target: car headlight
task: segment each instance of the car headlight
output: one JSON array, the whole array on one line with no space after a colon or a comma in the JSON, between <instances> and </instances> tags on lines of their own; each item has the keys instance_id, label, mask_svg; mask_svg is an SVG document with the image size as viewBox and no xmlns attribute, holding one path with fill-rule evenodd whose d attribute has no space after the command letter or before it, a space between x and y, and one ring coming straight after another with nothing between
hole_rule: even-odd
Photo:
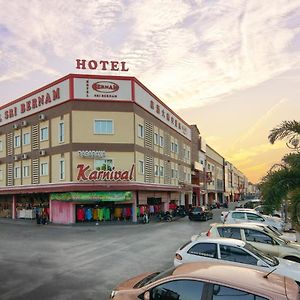
<instances>
[{"instance_id":1,"label":"car headlight","mask_svg":"<svg viewBox=\"0 0 300 300\"><path fill-rule=\"evenodd\" d=\"M110 296L111 299L113 299L117 293L117 291L113 290L112 289Z\"/></svg>"}]
</instances>

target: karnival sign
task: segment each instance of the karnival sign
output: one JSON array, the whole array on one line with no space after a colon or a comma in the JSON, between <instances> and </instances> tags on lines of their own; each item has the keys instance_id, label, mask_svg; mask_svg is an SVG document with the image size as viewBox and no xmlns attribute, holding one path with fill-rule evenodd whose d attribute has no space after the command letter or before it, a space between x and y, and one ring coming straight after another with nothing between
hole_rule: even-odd
<instances>
[{"instance_id":1,"label":"karnival sign","mask_svg":"<svg viewBox=\"0 0 300 300\"><path fill-rule=\"evenodd\" d=\"M130 170L115 170L114 166L111 170L92 170L89 165L82 164L78 164L77 167L78 171L77 176L77 180L80 181L131 181L134 177L134 165L133 163Z\"/></svg>"}]
</instances>

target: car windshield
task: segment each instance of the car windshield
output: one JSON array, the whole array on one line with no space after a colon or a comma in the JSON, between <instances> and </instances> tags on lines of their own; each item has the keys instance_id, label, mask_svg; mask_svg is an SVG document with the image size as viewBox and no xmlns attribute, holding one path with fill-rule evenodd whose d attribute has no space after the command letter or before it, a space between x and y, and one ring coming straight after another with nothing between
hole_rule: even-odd
<instances>
[{"instance_id":1,"label":"car windshield","mask_svg":"<svg viewBox=\"0 0 300 300\"><path fill-rule=\"evenodd\" d=\"M272 226L267 226L267 227L269 230L271 232L277 236L278 237L282 235L282 234L279 230Z\"/></svg>"},{"instance_id":2,"label":"car windshield","mask_svg":"<svg viewBox=\"0 0 300 300\"><path fill-rule=\"evenodd\" d=\"M172 275L175 269L174 267L167 270L166 271L153 273L149 275L144 278L133 287L134 288L140 288L146 286L146 285L156 281L158 280L169 276Z\"/></svg>"},{"instance_id":3,"label":"car windshield","mask_svg":"<svg viewBox=\"0 0 300 300\"><path fill-rule=\"evenodd\" d=\"M272 238L277 242L282 245L290 243L287 241L286 241L278 236L279 235L272 232L270 234L270 231L268 229L264 228L263 227L263 231L269 235L271 234Z\"/></svg>"},{"instance_id":4,"label":"car windshield","mask_svg":"<svg viewBox=\"0 0 300 300\"><path fill-rule=\"evenodd\" d=\"M261 251L251 245L247 243L246 242L245 249L246 249L254 254L267 264L273 267L279 264L279 262L276 257L275 257L268 255Z\"/></svg>"}]
</instances>

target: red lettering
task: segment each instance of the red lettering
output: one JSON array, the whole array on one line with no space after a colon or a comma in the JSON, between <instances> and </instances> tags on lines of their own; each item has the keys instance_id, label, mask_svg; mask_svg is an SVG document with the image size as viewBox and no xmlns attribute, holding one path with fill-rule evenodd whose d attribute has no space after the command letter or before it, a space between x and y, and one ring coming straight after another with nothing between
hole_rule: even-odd
<instances>
[{"instance_id":1,"label":"red lettering","mask_svg":"<svg viewBox=\"0 0 300 300\"><path fill-rule=\"evenodd\" d=\"M129 68L126 69L125 67L127 66L125 66L126 62L121 62L121 71L129 71Z\"/></svg>"},{"instance_id":2,"label":"red lettering","mask_svg":"<svg viewBox=\"0 0 300 300\"><path fill-rule=\"evenodd\" d=\"M100 61L99 64L102 65L101 69L103 70L107 70L107 65L110 63L107 61Z\"/></svg>"},{"instance_id":3,"label":"red lettering","mask_svg":"<svg viewBox=\"0 0 300 300\"><path fill-rule=\"evenodd\" d=\"M91 180L97 180L97 176L98 174L97 173L99 172L95 171L92 171L89 176L88 179Z\"/></svg>"},{"instance_id":4,"label":"red lettering","mask_svg":"<svg viewBox=\"0 0 300 300\"><path fill-rule=\"evenodd\" d=\"M45 104L51 103L51 101L52 101L50 96L48 92L46 95Z\"/></svg>"},{"instance_id":5,"label":"red lettering","mask_svg":"<svg viewBox=\"0 0 300 300\"><path fill-rule=\"evenodd\" d=\"M118 71L119 70L118 65L118 61L111 61L111 70L114 71Z\"/></svg>"},{"instance_id":6,"label":"red lettering","mask_svg":"<svg viewBox=\"0 0 300 300\"><path fill-rule=\"evenodd\" d=\"M54 101L60 98L60 90L58 87L57 89L52 91L53 95L53 101Z\"/></svg>"},{"instance_id":7,"label":"red lettering","mask_svg":"<svg viewBox=\"0 0 300 300\"><path fill-rule=\"evenodd\" d=\"M37 108L38 104L37 106L37 100L38 99L34 98L32 100L32 107L33 109Z\"/></svg>"},{"instance_id":8,"label":"red lettering","mask_svg":"<svg viewBox=\"0 0 300 300\"><path fill-rule=\"evenodd\" d=\"M94 60L92 60L88 62L88 67L93 70L97 68L98 65L96 61Z\"/></svg>"},{"instance_id":9,"label":"red lettering","mask_svg":"<svg viewBox=\"0 0 300 300\"><path fill-rule=\"evenodd\" d=\"M114 180L120 180L121 179L122 171L116 171L114 176Z\"/></svg>"},{"instance_id":10,"label":"red lettering","mask_svg":"<svg viewBox=\"0 0 300 300\"><path fill-rule=\"evenodd\" d=\"M103 174L103 180L108 180L109 179L110 171L104 171Z\"/></svg>"},{"instance_id":11,"label":"red lettering","mask_svg":"<svg viewBox=\"0 0 300 300\"><path fill-rule=\"evenodd\" d=\"M86 171L90 168L88 164L85 168L83 164L78 164L77 167L77 169L79 169L78 171L77 180L87 180L88 178L85 174Z\"/></svg>"},{"instance_id":12,"label":"red lettering","mask_svg":"<svg viewBox=\"0 0 300 300\"><path fill-rule=\"evenodd\" d=\"M129 179L129 172L128 171L124 171L121 175L121 180L125 180L128 181Z\"/></svg>"},{"instance_id":13,"label":"red lettering","mask_svg":"<svg viewBox=\"0 0 300 300\"><path fill-rule=\"evenodd\" d=\"M86 65L84 64L86 64L86 60L76 59L77 64L76 68L79 69L86 69Z\"/></svg>"},{"instance_id":14,"label":"red lettering","mask_svg":"<svg viewBox=\"0 0 300 300\"><path fill-rule=\"evenodd\" d=\"M26 110L29 111L31 110L31 103L32 102L28 101L26 103Z\"/></svg>"},{"instance_id":15,"label":"red lettering","mask_svg":"<svg viewBox=\"0 0 300 300\"><path fill-rule=\"evenodd\" d=\"M26 109L25 110L25 105L23 102L20 107L21 113L24 113Z\"/></svg>"},{"instance_id":16,"label":"red lettering","mask_svg":"<svg viewBox=\"0 0 300 300\"><path fill-rule=\"evenodd\" d=\"M38 96L38 106L40 106L44 105L44 95L40 96Z\"/></svg>"}]
</instances>

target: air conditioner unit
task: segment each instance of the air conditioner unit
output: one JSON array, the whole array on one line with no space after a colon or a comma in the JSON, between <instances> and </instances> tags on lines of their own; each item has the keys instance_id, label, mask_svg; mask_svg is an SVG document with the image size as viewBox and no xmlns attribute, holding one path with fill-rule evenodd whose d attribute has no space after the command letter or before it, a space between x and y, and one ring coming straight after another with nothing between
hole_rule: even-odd
<instances>
[{"instance_id":1,"label":"air conditioner unit","mask_svg":"<svg viewBox=\"0 0 300 300\"><path fill-rule=\"evenodd\" d=\"M15 155L14 157L13 155L13 160L16 161L19 159L17 155Z\"/></svg>"},{"instance_id":2,"label":"air conditioner unit","mask_svg":"<svg viewBox=\"0 0 300 300\"><path fill-rule=\"evenodd\" d=\"M46 120L46 116L44 114L40 114L39 116L39 120L42 120L40 121L45 120Z\"/></svg>"},{"instance_id":3,"label":"air conditioner unit","mask_svg":"<svg viewBox=\"0 0 300 300\"><path fill-rule=\"evenodd\" d=\"M22 159L25 160L29 157L28 156L27 154L22 154Z\"/></svg>"},{"instance_id":4,"label":"air conditioner unit","mask_svg":"<svg viewBox=\"0 0 300 300\"><path fill-rule=\"evenodd\" d=\"M28 122L24 120L24 121L21 122L21 126L24 127L26 127L28 124Z\"/></svg>"},{"instance_id":5,"label":"air conditioner unit","mask_svg":"<svg viewBox=\"0 0 300 300\"><path fill-rule=\"evenodd\" d=\"M39 152L40 156L45 156L46 155L46 151L44 150L40 150Z\"/></svg>"},{"instance_id":6,"label":"air conditioner unit","mask_svg":"<svg viewBox=\"0 0 300 300\"><path fill-rule=\"evenodd\" d=\"M15 129L15 130L19 128L18 124L13 124L13 129Z\"/></svg>"}]
</instances>

